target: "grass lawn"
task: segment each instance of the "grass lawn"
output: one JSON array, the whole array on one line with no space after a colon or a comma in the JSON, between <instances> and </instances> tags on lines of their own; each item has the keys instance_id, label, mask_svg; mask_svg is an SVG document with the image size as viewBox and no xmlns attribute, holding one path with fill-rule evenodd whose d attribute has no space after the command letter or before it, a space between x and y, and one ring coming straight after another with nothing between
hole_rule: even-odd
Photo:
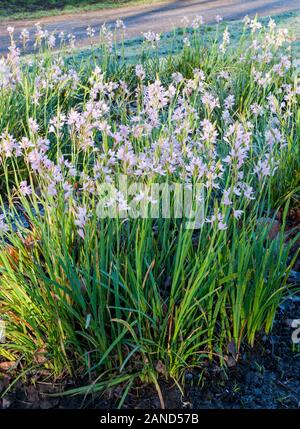
<instances>
[{"instance_id":1,"label":"grass lawn","mask_svg":"<svg viewBox=\"0 0 300 429\"><path fill-rule=\"evenodd\" d=\"M294 58L300 59L300 12L287 12L271 16L279 27L283 27L288 29L292 39L291 44ZM165 57L178 54L181 50L182 46L182 37L192 35L192 29L189 28L185 29L180 28L170 32L162 33L158 49L158 53L160 57ZM117 53L120 55L123 49L126 61L130 63L135 63L139 58L143 41L143 37L138 37L126 40L125 39L124 44L117 44ZM240 20L236 20L219 23L219 33L218 38L222 37L222 33L228 26L231 36L231 41L233 44L238 42L244 31ZM82 67L91 53L91 48L80 48L72 52L72 60L75 64L80 63ZM207 24L199 31L204 43L209 44L213 35L215 35L216 25L211 25ZM265 26L268 23L269 17L265 17L260 20ZM93 55L101 54L101 49L93 48ZM251 31L247 29L246 34L250 35Z\"/></svg>"},{"instance_id":2,"label":"grass lawn","mask_svg":"<svg viewBox=\"0 0 300 429\"><path fill-rule=\"evenodd\" d=\"M143 4L144 3L150 4L160 1L158 0L79 0L52 0L48 1L42 0L12 0L14 1L6 0L1 0L0 5L0 19L14 19L39 18L45 16L51 16L84 11L89 11L110 8L115 8L123 6Z\"/></svg>"}]
</instances>

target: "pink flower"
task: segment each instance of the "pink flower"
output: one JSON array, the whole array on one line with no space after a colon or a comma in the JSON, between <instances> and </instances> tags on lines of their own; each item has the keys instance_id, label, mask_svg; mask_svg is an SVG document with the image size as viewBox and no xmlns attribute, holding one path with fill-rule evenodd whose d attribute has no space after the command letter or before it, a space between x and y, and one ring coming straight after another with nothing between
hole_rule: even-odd
<instances>
[{"instance_id":1,"label":"pink flower","mask_svg":"<svg viewBox=\"0 0 300 429\"><path fill-rule=\"evenodd\" d=\"M212 111L213 110L217 107L220 107L219 98L217 97L215 97L211 94L207 92L205 92L201 99L203 104Z\"/></svg>"},{"instance_id":2,"label":"pink flower","mask_svg":"<svg viewBox=\"0 0 300 429\"><path fill-rule=\"evenodd\" d=\"M204 20L202 16L198 15L200 16L196 16L196 18L192 21L191 25L193 29L197 29L202 25L204 24Z\"/></svg>"},{"instance_id":3,"label":"pink flower","mask_svg":"<svg viewBox=\"0 0 300 429\"><path fill-rule=\"evenodd\" d=\"M160 35L157 33L152 32L154 31L150 31L146 33L143 33L143 35L146 41L152 45L152 47L155 47L160 40Z\"/></svg>"},{"instance_id":4,"label":"pink flower","mask_svg":"<svg viewBox=\"0 0 300 429\"><path fill-rule=\"evenodd\" d=\"M8 32L11 37L14 32L14 27L10 26L7 27L7 32Z\"/></svg>"},{"instance_id":5,"label":"pink flower","mask_svg":"<svg viewBox=\"0 0 300 429\"><path fill-rule=\"evenodd\" d=\"M31 118L29 118L28 121L29 126L30 130L32 133L36 133L39 129L39 125L37 123L35 119Z\"/></svg>"},{"instance_id":6,"label":"pink flower","mask_svg":"<svg viewBox=\"0 0 300 429\"><path fill-rule=\"evenodd\" d=\"M27 196L25 195L30 195L32 194L32 190L30 185L27 185L27 181L25 180L26 181L21 181L20 184L20 191L23 195Z\"/></svg>"},{"instance_id":7,"label":"pink flower","mask_svg":"<svg viewBox=\"0 0 300 429\"><path fill-rule=\"evenodd\" d=\"M53 196L57 195L57 191L56 187L55 182L52 182L48 185L47 192L49 196Z\"/></svg>"},{"instance_id":8,"label":"pink flower","mask_svg":"<svg viewBox=\"0 0 300 429\"><path fill-rule=\"evenodd\" d=\"M73 189L72 185L67 182L66 182L64 183L63 184L63 189L65 193L65 200L69 199L69 198L72 194Z\"/></svg>"},{"instance_id":9,"label":"pink flower","mask_svg":"<svg viewBox=\"0 0 300 429\"><path fill-rule=\"evenodd\" d=\"M84 239L85 234L84 231L85 226L88 219L87 209L86 206L80 207L80 206L76 209L76 213L75 224L76 225L78 229L78 233L81 238Z\"/></svg>"},{"instance_id":10,"label":"pink flower","mask_svg":"<svg viewBox=\"0 0 300 429\"><path fill-rule=\"evenodd\" d=\"M145 71L142 65L141 64L137 64L135 67L135 71L136 75L139 79L144 80L145 76Z\"/></svg>"},{"instance_id":11,"label":"pink flower","mask_svg":"<svg viewBox=\"0 0 300 429\"><path fill-rule=\"evenodd\" d=\"M244 196L248 199L253 200L256 198L253 195L254 191L252 187L248 185L246 185L246 187L244 191Z\"/></svg>"},{"instance_id":12,"label":"pink flower","mask_svg":"<svg viewBox=\"0 0 300 429\"><path fill-rule=\"evenodd\" d=\"M222 201L224 205L228 206L232 204L232 202L230 198L230 189L228 190L224 190L223 195L223 201Z\"/></svg>"},{"instance_id":13,"label":"pink flower","mask_svg":"<svg viewBox=\"0 0 300 429\"><path fill-rule=\"evenodd\" d=\"M121 19L117 19L116 22L116 28L124 30L126 29L126 26L123 20Z\"/></svg>"},{"instance_id":14,"label":"pink flower","mask_svg":"<svg viewBox=\"0 0 300 429\"><path fill-rule=\"evenodd\" d=\"M218 230L226 230L228 228L227 224L221 221L218 223Z\"/></svg>"}]
</instances>

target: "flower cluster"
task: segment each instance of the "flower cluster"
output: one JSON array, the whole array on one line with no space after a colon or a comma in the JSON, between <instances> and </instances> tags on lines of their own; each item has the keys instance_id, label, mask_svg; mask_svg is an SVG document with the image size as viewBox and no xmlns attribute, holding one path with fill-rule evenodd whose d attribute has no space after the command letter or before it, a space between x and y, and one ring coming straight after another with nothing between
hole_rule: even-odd
<instances>
[{"instance_id":1,"label":"flower cluster","mask_svg":"<svg viewBox=\"0 0 300 429\"><path fill-rule=\"evenodd\" d=\"M239 219L264 185L275 173L286 148L282 127L282 120L288 122L299 97L299 86L287 79L293 67L291 56L275 55L286 39L286 32L277 29L271 20L266 38L255 38L240 60L253 88L262 94L244 110L240 95L233 90L234 71L218 70L214 82L203 69L197 68L186 78L179 70L168 80L156 77L147 81L144 63L134 65L137 85L131 89L126 81L112 79L97 65L88 76L67 67L61 57L56 57L49 63L37 58L31 101L38 108L44 97L57 91L72 94L88 84L83 101L68 108L58 105L53 115L44 122L36 116L27 118L25 135L16 137L4 129L0 136L0 160L4 166L11 157L26 165L27 177L19 181L17 192L22 197L31 198L39 191L41 204L54 209L63 201L65 210L71 214L80 237L84 238L91 210L102 198L98 191L101 184L116 183L118 175L126 175L129 181L145 183L177 182L189 185L201 182L206 192L206 223L225 232L231 219ZM24 74L20 65L19 53L13 41L13 29L9 29L13 43L7 58L0 60L0 91L25 91ZM117 202L120 210L126 210L130 202L125 194L119 191L105 200L103 204L107 207ZM56 44L54 40L37 24L36 29L36 45L45 40L51 48ZM112 49L113 34L103 25L99 34L108 48ZM220 55L225 55L230 41L229 31L226 27L220 47ZM257 21L246 19L245 23L255 35L262 28ZM154 46L160 39L159 35L149 32L144 34L146 41ZM194 29L203 24L202 17L197 17L193 22ZM137 203L146 196L138 191L133 198ZM6 224L1 216L0 230L6 232ZM26 44L29 34L24 30L21 38ZM89 26L88 34L92 39L96 32ZM117 27L124 30L123 22L118 22ZM115 116L116 106L123 106ZM58 149L53 157L53 146ZM278 85L272 86L275 78Z\"/></svg>"}]
</instances>

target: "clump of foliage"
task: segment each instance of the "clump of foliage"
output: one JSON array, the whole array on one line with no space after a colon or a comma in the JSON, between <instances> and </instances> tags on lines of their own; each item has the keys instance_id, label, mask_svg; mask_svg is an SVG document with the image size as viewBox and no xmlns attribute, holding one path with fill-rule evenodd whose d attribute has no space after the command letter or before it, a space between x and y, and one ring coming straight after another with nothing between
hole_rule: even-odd
<instances>
[{"instance_id":1,"label":"clump of foliage","mask_svg":"<svg viewBox=\"0 0 300 429\"><path fill-rule=\"evenodd\" d=\"M114 384L123 383L125 395L136 379L154 382L159 391L158 377L162 375L182 383L186 369L200 369L204 361L214 360L226 366L230 350L236 360L244 343L254 344L257 333L270 331L278 305L286 292L288 275L296 256L289 253L294 241L287 242L284 231L288 203L297 204L299 191L300 92L286 30L276 28L273 21L264 29L256 19L244 21L251 34L231 47L229 30L204 44L198 32L201 22L194 22L194 31L183 38L182 50L178 55L161 58L157 55L158 35L148 32L139 62L133 65L123 61L113 33L104 26L100 35L101 55L92 50L89 64L72 64L73 37L59 40L64 54L51 53L58 40L37 26L35 43L40 55L21 59L10 28L12 43L9 55L0 61L0 148L1 190L0 305L1 317L6 323L6 342L0 345L0 356L5 360L21 362L23 367L47 370L53 377L87 375L94 381L88 390L97 391ZM185 219L170 217L132 216L131 204L157 204L147 190L153 183L202 187L203 221L199 229L187 228ZM129 185L138 183L140 187L129 196L121 190L111 193L103 192L103 187L118 186L125 178ZM275 237L269 231L279 204L284 205L281 229ZM101 210L113 210L113 216L100 216ZM23 45L28 42L28 34L23 31ZM125 30L119 21L119 32Z\"/></svg>"}]
</instances>

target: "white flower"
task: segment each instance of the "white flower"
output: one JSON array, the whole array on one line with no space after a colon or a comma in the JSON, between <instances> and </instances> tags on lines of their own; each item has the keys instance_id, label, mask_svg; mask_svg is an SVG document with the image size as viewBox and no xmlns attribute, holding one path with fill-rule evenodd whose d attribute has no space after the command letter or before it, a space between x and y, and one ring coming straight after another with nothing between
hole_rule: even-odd
<instances>
[{"instance_id":1,"label":"white flower","mask_svg":"<svg viewBox=\"0 0 300 429\"><path fill-rule=\"evenodd\" d=\"M172 74L172 78L175 83L178 84L184 80L183 75L179 72L175 72Z\"/></svg>"},{"instance_id":2,"label":"white flower","mask_svg":"<svg viewBox=\"0 0 300 429\"><path fill-rule=\"evenodd\" d=\"M54 34L50 34L47 41L49 48L54 48L56 43L56 38Z\"/></svg>"},{"instance_id":3,"label":"white flower","mask_svg":"<svg viewBox=\"0 0 300 429\"><path fill-rule=\"evenodd\" d=\"M230 42L230 34L228 30L228 28L227 27L224 31L223 35L223 39L222 43L219 47L223 54L224 52L225 54L226 49Z\"/></svg>"},{"instance_id":4,"label":"white flower","mask_svg":"<svg viewBox=\"0 0 300 429\"><path fill-rule=\"evenodd\" d=\"M224 70L222 70L221 72L220 70L219 77L224 79L226 80L229 80L230 79L230 75L228 71Z\"/></svg>"},{"instance_id":5,"label":"white flower","mask_svg":"<svg viewBox=\"0 0 300 429\"><path fill-rule=\"evenodd\" d=\"M256 20L258 19L255 19L251 20L249 25L252 30L253 34L256 31L261 29L262 28L262 24L261 23Z\"/></svg>"},{"instance_id":6,"label":"white flower","mask_svg":"<svg viewBox=\"0 0 300 429\"><path fill-rule=\"evenodd\" d=\"M197 29L202 25L204 24L204 20L202 16L196 16L196 18L192 21L191 26L193 29Z\"/></svg>"},{"instance_id":7,"label":"white flower","mask_svg":"<svg viewBox=\"0 0 300 429\"><path fill-rule=\"evenodd\" d=\"M126 26L123 20L121 19L117 19L116 22L116 28L124 30L126 29Z\"/></svg>"},{"instance_id":8,"label":"white flower","mask_svg":"<svg viewBox=\"0 0 300 429\"><path fill-rule=\"evenodd\" d=\"M244 212L241 210L237 210L233 209L233 214L235 219L239 219Z\"/></svg>"},{"instance_id":9,"label":"white flower","mask_svg":"<svg viewBox=\"0 0 300 429\"><path fill-rule=\"evenodd\" d=\"M95 29L90 26L88 26L86 30L87 36L91 38L94 37L95 33Z\"/></svg>"},{"instance_id":10,"label":"white flower","mask_svg":"<svg viewBox=\"0 0 300 429\"><path fill-rule=\"evenodd\" d=\"M27 29L23 29L20 34L20 39L24 42L22 43L26 43L29 39L29 31Z\"/></svg>"},{"instance_id":11,"label":"white flower","mask_svg":"<svg viewBox=\"0 0 300 429\"><path fill-rule=\"evenodd\" d=\"M224 101L224 107L229 110L233 108L235 101L235 96L233 95L229 95Z\"/></svg>"},{"instance_id":12,"label":"white flower","mask_svg":"<svg viewBox=\"0 0 300 429\"><path fill-rule=\"evenodd\" d=\"M145 71L142 65L141 64L137 64L135 67L135 71L136 75L139 79L144 80L146 75L145 72Z\"/></svg>"}]
</instances>

